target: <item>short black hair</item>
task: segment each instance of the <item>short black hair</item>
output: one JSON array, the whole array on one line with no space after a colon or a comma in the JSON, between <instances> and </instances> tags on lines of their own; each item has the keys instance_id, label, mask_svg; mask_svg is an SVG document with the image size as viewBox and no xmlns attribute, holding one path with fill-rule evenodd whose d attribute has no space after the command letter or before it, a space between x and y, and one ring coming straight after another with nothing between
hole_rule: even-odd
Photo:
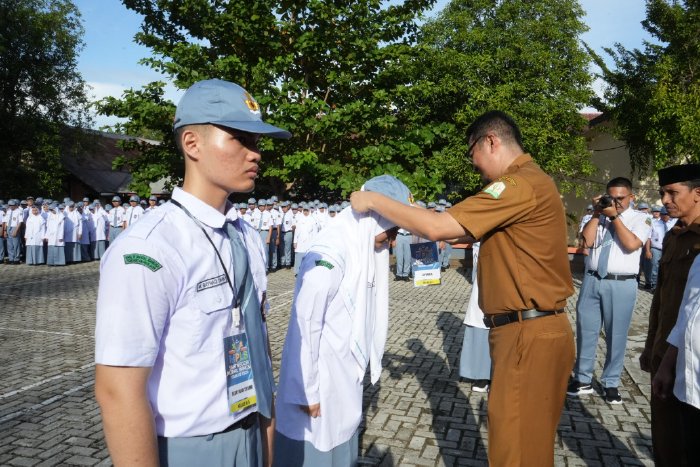
<instances>
[{"instance_id":1,"label":"short black hair","mask_svg":"<svg viewBox=\"0 0 700 467\"><path fill-rule=\"evenodd\" d=\"M514 143L523 151L522 135L518 126L512 118L504 112L499 110L493 110L485 113L480 116L467 128L466 135L468 141L474 140L483 136L492 131L503 140L510 143Z\"/></svg>"},{"instance_id":2,"label":"short black hair","mask_svg":"<svg viewBox=\"0 0 700 467\"><path fill-rule=\"evenodd\" d=\"M609 181L607 185L606 184L606 189L617 187L622 187L626 188L631 192L633 189L632 181L625 177L616 177Z\"/></svg>"}]
</instances>

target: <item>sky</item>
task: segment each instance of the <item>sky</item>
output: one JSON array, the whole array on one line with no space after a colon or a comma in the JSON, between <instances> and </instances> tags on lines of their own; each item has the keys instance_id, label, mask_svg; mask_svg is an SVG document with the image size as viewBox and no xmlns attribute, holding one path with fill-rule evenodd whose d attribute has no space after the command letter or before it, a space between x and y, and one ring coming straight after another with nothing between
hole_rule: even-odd
<instances>
[{"instance_id":1,"label":"sky","mask_svg":"<svg viewBox=\"0 0 700 467\"><path fill-rule=\"evenodd\" d=\"M138 64L139 60L149 55L149 49L135 44L133 38L141 24L140 16L126 9L119 0L73 0L81 13L85 32L83 39L85 44L78 62L78 68L85 80L91 88L91 95L95 100L108 96L120 97L125 88L139 88L149 82L165 78L149 68ZM643 40L653 40L640 24L645 17L645 0L579 0L586 13L584 20L590 30L581 37L594 50L604 56L602 49L619 42L628 49L643 47ZM174 102L178 101L183 92L168 85L165 97ZM96 116L95 127L113 124L118 119ZM438 0L434 11L439 11L449 0ZM598 80L592 85L598 93L602 87L602 82Z\"/></svg>"}]
</instances>

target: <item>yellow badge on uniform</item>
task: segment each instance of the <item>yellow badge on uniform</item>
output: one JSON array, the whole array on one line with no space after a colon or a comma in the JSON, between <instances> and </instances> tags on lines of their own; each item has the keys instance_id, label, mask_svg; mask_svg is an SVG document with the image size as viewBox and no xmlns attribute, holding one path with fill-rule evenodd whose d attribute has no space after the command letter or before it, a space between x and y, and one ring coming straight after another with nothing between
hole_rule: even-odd
<instances>
[{"instance_id":1,"label":"yellow badge on uniform","mask_svg":"<svg viewBox=\"0 0 700 467\"><path fill-rule=\"evenodd\" d=\"M499 181L494 183L490 185L486 188L483 191L491 196L496 199L500 198L501 194L505 190L506 186L504 183Z\"/></svg>"}]
</instances>

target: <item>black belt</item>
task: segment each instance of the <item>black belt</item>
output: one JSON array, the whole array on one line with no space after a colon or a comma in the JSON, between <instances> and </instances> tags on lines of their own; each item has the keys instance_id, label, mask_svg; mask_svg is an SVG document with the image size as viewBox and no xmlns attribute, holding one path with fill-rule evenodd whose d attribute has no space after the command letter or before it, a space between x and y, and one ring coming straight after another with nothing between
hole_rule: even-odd
<instances>
[{"instance_id":1,"label":"black belt","mask_svg":"<svg viewBox=\"0 0 700 467\"><path fill-rule=\"evenodd\" d=\"M258 419L258 412L253 412L244 418L231 425L225 429L220 432L214 434L221 434L230 432L239 429L248 429L254 426Z\"/></svg>"},{"instance_id":2,"label":"black belt","mask_svg":"<svg viewBox=\"0 0 700 467\"><path fill-rule=\"evenodd\" d=\"M120 228L123 226L111 225L112 228Z\"/></svg>"},{"instance_id":3,"label":"black belt","mask_svg":"<svg viewBox=\"0 0 700 467\"><path fill-rule=\"evenodd\" d=\"M488 328L492 328L516 322L563 313L565 311L564 308L550 311L544 311L533 309L493 315L485 315L483 319L484 323Z\"/></svg>"},{"instance_id":4,"label":"black belt","mask_svg":"<svg viewBox=\"0 0 700 467\"><path fill-rule=\"evenodd\" d=\"M206 437L209 441L215 436L233 431L239 429L248 429L254 426L258 419L257 416L259 412L253 412L244 418L224 429L218 432L207 435L201 435L196 437ZM168 439L167 437L159 436L159 442L167 443Z\"/></svg>"},{"instance_id":5,"label":"black belt","mask_svg":"<svg viewBox=\"0 0 700 467\"><path fill-rule=\"evenodd\" d=\"M650 248L660 250L661 252L662 248L660 247L655 247L653 246Z\"/></svg>"},{"instance_id":6,"label":"black belt","mask_svg":"<svg viewBox=\"0 0 700 467\"><path fill-rule=\"evenodd\" d=\"M588 269L587 273L601 280L616 280L620 281L632 279L638 276L635 274L607 274L604 278L599 275L597 271L589 270Z\"/></svg>"},{"instance_id":7,"label":"black belt","mask_svg":"<svg viewBox=\"0 0 700 467\"><path fill-rule=\"evenodd\" d=\"M269 229L261 229L258 231L263 232L264 231L265 232L269 231Z\"/></svg>"}]
</instances>

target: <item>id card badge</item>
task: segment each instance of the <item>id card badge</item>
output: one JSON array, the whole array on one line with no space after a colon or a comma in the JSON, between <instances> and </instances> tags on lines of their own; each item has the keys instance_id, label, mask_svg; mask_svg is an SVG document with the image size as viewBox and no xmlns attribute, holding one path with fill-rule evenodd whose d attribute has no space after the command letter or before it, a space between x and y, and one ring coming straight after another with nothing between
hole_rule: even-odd
<instances>
[{"instance_id":1,"label":"id card badge","mask_svg":"<svg viewBox=\"0 0 700 467\"><path fill-rule=\"evenodd\" d=\"M253 378L253 370L251 364L250 355L248 347L247 336L245 332L229 336L224 338L225 361L227 380L227 391L229 411L229 415L236 416L245 410L256 406L257 401Z\"/></svg>"}]
</instances>

